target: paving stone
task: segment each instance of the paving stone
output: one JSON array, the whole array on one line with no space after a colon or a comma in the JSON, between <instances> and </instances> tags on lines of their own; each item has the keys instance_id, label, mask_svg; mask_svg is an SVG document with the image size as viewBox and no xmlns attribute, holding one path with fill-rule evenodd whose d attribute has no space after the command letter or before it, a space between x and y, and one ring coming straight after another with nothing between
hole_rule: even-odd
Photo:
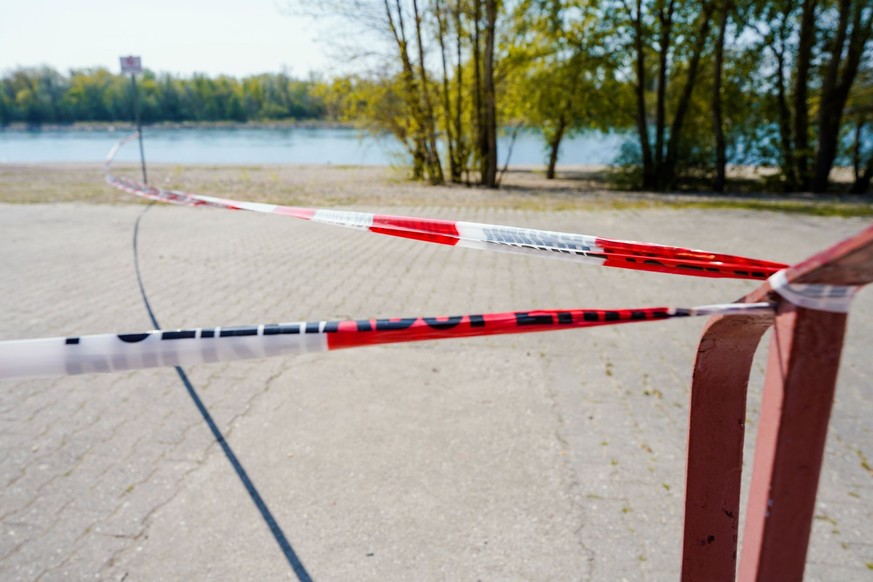
<instances>
[{"instance_id":1,"label":"paving stone","mask_svg":"<svg viewBox=\"0 0 873 582\"><path fill-rule=\"evenodd\" d=\"M232 466L173 369L3 382L0 390L0 579L295 579L294 571L238 474L243 469L308 573L314 580L502 579L659 580L678 578L689 385L702 320L404 345L192 367L185 372L237 459ZM690 305L731 301L755 287L754 283L641 274L391 239L273 216L154 205L142 218L138 250L143 283L155 315L164 328L324 319L449 314L534 308ZM150 329L133 268L131 229L143 206L67 205L0 206L0 339ZM870 416L873 411L873 361L867 355L873 319L873 292L865 291L854 302L831 425L807 569L808 580L868 580L873 490ZM391 212L578 232L795 261L866 226L863 220L752 212L649 209L549 212L498 209L402 208ZM747 470L751 463L763 367L763 348L753 367L746 446Z\"/></svg>"}]
</instances>

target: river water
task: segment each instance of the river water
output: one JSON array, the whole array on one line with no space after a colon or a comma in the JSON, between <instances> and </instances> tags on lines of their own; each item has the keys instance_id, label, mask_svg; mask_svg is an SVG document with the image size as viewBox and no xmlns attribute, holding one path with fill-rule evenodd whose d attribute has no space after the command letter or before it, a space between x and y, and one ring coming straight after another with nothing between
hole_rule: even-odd
<instances>
[{"instance_id":1,"label":"river water","mask_svg":"<svg viewBox=\"0 0 873 582\"><path fill-rule=\"evenodd\" d=\"M325 164L348 165L389 165L406 163L399 143L390 136L375 137L354 129L340 128L300 128L252 129L246 128L188 129L144 128L146 162L189 164ZM108 151L127 132L106 130L0 130L0 163L81 162L101 162ZM586 133L565 139L561 149L559 165L582 164L612 164L625 137L618 134ZM543 165L546 159L544 142L538 133L521 131L517 136L510 161L511 165ZM505 163L510 140L509 136L502 136L498 143L500 166ZM129 145L119 155L118 160L139 161L138 148Z\"/></svg>"}]
</instances>

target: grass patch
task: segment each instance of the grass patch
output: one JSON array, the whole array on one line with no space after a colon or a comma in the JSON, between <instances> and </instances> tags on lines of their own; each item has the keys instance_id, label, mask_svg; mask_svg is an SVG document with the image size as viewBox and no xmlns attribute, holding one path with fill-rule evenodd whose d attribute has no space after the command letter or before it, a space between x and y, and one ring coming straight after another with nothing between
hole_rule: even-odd
<instances>
[{"instance_id":1,"label":"grass patch","mask_svg":"<svg viewBox=\"0 0 873 582\"><path fill-rule=\"evenodd\" d=\"M747 200L725 200L664 201L663 204L678 209L718 209L767 211L816 216L831 217L864 217L873 216L873 204L867 203L851 203L824 201L809 201Z\"/></svg>"}]
</instances>

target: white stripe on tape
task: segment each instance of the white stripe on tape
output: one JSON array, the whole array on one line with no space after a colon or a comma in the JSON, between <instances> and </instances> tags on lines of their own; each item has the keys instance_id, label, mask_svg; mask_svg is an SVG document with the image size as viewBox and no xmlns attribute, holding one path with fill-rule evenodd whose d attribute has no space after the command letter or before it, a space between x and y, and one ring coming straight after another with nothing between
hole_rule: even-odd
<instances>
[{"instance_id":1,"label":"white stripe on tape","mask_svg":"<svg viewBox=\"0 0 873 582\"><path fill-rule=\"evenodd\" d=\"M110 152L106 165L106 182L124 191L147 198L185 206L207 206L278 214L321 223L453 246L556 258L616 268L667 273L691 276L754 279L761 280L787 266L779 263L726 254L640 242L615 240L587 235L497 225L378 214L255 203L155 188L127 179L114 177L109 172L111 162L121 143Z\"/></svg>"},{"instance_id":2,"label":"white stripe on tape","mask_svg":"<svg viewBox=\"0 0 873 582\"><path fill-rule=\"evenodd\" d=\"M151 331L138 333L90 335L43 339L0 341L0 379L33 376L48 376L128 370L164 366L177 366L323 351L364 346L441 339L547 331L659 320L680 317L773 311L770 303L710 305L690 308L655 307L619 310L540 310L445 317L428 317L312 322Z\"/></svg>"},{"instance_id":3,"label":"white stripe on tape","mask_svg":"<svg viewBox=\"0 0 873 582\"><path fill-rule=\"evenodd\" d=\"M860 288L856 286L847 286L816 284L806 284L788 283L786 276L786 270L782 269L768 279L771 288L782 297L793 304L809 309L840 313L848 313L851 301Z\"/></svg>"},{"instance_id":4,"label":"white stripe on tape","mask_svg":"<svg viewBox=\"0 0 873 582\"><path fill-rule=\"evenodd\" d=\"M233 201L233 204L241 209L249 211L267 213L271 213L275 211L277 205L255 202ZM229 203L230 201L225 199L204 195L198 196L203 200L222 205Z\"/></svg>"},{"instance_id":5,"label":"white stripe on tape","mask_svg":"<svg viewBox=\"0 0 873 582\"><path fill-rule=\"evenodd\" d=\"M298 326L296 333L265 334L263 325L257 327L257 332L250 335L232 336L233 330L251 328L209 328L186 331L187 335L172 339L173 330L153 331L136 334L105 334L66 338L62 337L0 342L0 378L66 375L97 372L107 372L169 366L185 366L204 363L327 351L327 339L323 333L303 333L304 324L283 324L285 328Z\"/></svg>"},{"instance_id":6,"label":"white stripe on tape","mask_svg":"<svg viewBox=\"0 0 873 582\"><path fill-rule=\"evenodd\" d=\"M343 226L350 228L361 230L366 230L372 227L374 215L370 213L365 213L324 209L318 209L314 214L311 220L315 222Z\"/></svg>"},{"instance_id":7,"label":"white stripe on tape","mask_svg":"<svg viewBox=\"0 0 873 582\"><path fill-rule=\"evenodd\" d=\"M549 251L551 257L569 259L579 262L598 265L603 265L606 260L603 256L591 256L601 254L604 250L596 244L597 238L586 235L539 230L457 221L456 226L460 238L457 247L506 252L515 254L524 253L542 255L543 251Z\"/></svg>"}]
</instances>

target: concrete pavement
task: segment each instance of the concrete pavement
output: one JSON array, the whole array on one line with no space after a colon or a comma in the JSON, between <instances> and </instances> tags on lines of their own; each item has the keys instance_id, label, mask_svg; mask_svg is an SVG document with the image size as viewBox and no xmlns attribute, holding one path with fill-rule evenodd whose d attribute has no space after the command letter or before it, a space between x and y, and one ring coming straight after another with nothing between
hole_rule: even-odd
<instances>
[{"instance_id":1,"label":"concrete pavement","mask_svg":"<svg viewBox=\"0 0 873 582\"><path fill-rule=\"evenodd\" d=\"M0 580L306 579L337 580L667 580L678 578L689 382L701 319L563 332L402 345L188 368L189 381L238 459L236 470L216 440L173 369L0 383ZM539 308L691 305L734 300L756 284L634 273L392 239L274 216L155 205L142 219L139 244L143 284L162 328L323 319L449 314ZM150 329L133 268L131 229L143 206L0 205L0 340ZM831 425L807 570L808 580L868 580L873 566L873 440L871 436L873 291L864 291L854 302ZM654 209L551 212L392 207L394 213L535 227L686 246L792 262L866 226L865 220L752 212ZM750 388L747 458L749 468L764 360L758 355ZM272 530L253 500L253 488L276 521ZM251 481L248 491L240 477L240 467Z\"/></svg>"}]
</instances>

